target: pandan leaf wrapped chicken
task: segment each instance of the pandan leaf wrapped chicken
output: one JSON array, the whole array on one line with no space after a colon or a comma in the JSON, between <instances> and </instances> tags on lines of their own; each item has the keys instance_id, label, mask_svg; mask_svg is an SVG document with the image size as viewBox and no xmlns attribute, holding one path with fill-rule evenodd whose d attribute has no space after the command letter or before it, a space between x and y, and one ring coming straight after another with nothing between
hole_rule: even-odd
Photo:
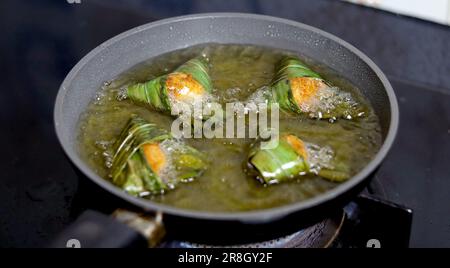
<instances>
[{"instance_id":1,"label":"pandan leaf wrapped chicken","mask_svg":"<svg viewBox=\"0 0 450 268\"><path fill-rule=\"evenodd\" d=\"M167 190L172 189L179 183L189 181L201 175L207 166L204 155L195 149L184 144L180 141L173 139L167 131L160 129L154 124L150 123L139 117L133 116L128 122L122 131L118 140L114 145L114 154L112 160L111 175L113 183L122 188L127 192L133 195L140 196L163 193Z\"/></svg>"},{"instance_id":2,"label":"pandan leaf wrapped chicken","mask_svg":"<svg viewBox=\"0 0 450 268\"><path fill-rule=\"evenodd\" d=\"M279 137L277 146L261 147L261 140L256 141L251 147L248 158L248 165L250 169L250 173L256 176L262 182L268 184L274 184L292 180L308 174L315 174L332 181L343 181L349 178L346 165L333 163L334 152L330 147L326 146L322 147L316 144L308 143L303 141L295 135L291 134L284 134Z\"/></svg>"},{"instance_id":3,"label":"pandan leaf wrapped chicken","mask_svg":"<svg viewBox=\"0 0 450 268\"><path fill-rule=\"evenodd\" d=\"M210 98L210 93L212 89L211 81L208 73L209 69L204 57L198 57L188 61L169 74L163 75L149 81L132 85L126 88L126 97L136 103L145 105L156 110L170 113L174 105L179 102L191 105L204 101Z\"/></svg>"},{"instance_id":4,"label":"pandan leaf wrapped chicken","mask_svg":"<svg viewBox=\"0 0 450 268\"><path fill-rule=\"evenodd\" d=\"M334 120L338 118L343 118L350 119L364 115L364 112L360 104L355 101L351 94L329 84L318 74L310 69L296 57L286 56L280 61L276 67L276 73L270 87L269 97L270 101L277 102L282 110L296 114L304 113L313 118L328 119Z\"/></svg>"}]
</instances>

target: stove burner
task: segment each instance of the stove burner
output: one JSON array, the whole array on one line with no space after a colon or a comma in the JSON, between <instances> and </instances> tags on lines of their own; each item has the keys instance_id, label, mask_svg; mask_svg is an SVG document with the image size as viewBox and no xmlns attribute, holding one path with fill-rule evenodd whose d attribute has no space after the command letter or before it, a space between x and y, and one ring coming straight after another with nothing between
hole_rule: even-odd
<instances>
[{"instance_id":1,"label":"stove burner","mask_svg":"<svg viewBox=\"0 0 450 268\"><path fill-rule=\"evenodd\" d=\"M195 243L184 241L167 241L162 244L161 247L174 248L217 248L221 247L240 248L326 248L331 245L338 235L345 221L345 214L343 211L334 217L326 219L316 224L296 232L287 236L266 241L254 243L219 246Z\"/></svg>"}]
</instances>

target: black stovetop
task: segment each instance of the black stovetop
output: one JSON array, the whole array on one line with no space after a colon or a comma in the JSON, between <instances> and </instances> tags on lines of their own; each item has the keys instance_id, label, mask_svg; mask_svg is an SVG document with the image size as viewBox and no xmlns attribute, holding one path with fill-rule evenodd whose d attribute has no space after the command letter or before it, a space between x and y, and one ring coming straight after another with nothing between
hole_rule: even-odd
<instances>
[{"instance_id":1,"label":"black stovetop","mask_svg":"<svg viewBox=\"0 0 450 268\"><path fill-rule=\"evenodd\" d=\"M411 247L450 247L450 102L450 31L448 27L337 1L239 1L235 0L221 1L113 1L81 0L81 4L70 4L66 1L0 1L0 23L3 27L0 42L2 85L0 93L0 147L3 151L0 155L0 247L31 247L44 245L52 236L72 221L77 214L85 209L96 209L106 211L118 205L118 201L95 187L86 186L84 180L79 180L56 140L53 125L53 102L60 84L68 72L79 59L103 41L127 29L161 18L191 13L225 11L260 13L292 19L321 28L346 40L360 49L376 62L388 76L399 99L400 111L400 126L397 140L389 155L382 165L367 193L412 208L414 212L410 243Z\"/></svg>"}]
</instances>

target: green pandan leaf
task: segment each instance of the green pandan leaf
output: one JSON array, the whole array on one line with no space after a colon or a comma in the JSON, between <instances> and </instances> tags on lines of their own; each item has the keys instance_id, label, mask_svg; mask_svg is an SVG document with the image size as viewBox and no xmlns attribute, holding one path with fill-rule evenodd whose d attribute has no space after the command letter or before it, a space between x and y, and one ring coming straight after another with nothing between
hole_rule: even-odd
<instances>
[{"instance_id":1,"label":"green pandan leaf","mask_svg":"<svg viewBox=\"0 0 450 268\"><path fill-rule=\"evenodd\" d=\"M167 96L164 85L165 81L165 77L163 76L154 79L150 81L144 83L140 83L132 85L127 88L127 97L134 102L145 105L153 109L160 111L170 111L170 102Z\"/></svg>"},{"instance_id":2,"label":"green pandan leaf","mask_svg":"<svg viewBox=\"0 0 450 268\"><path fill-rule=\"evenodd\" d=\"M249 163L259 171L259 178L263 180L265 183L270 184L286 181L298 176L301 172L305 172L309 169L303 160L291 147L286 141L280 140L279 144L276 148L270 149L261 149L253 151L254 153L249 155Z\"/></svg>"},{"instance_id":3,"label":"green pandan leaf","mask_svg":"<svg viewBox=\"0 0 450 268\"><path fill-rule=\"evenodd\" d=\"M248 158L248 162L252 173L256 173L258 178L266 184L273 184L292 180L308 174L317 174L326 179L334 181L342 181L348 179L350 175L346 171L346 166L341 164L335 164L332 168L330 163L317 163L314 150L309 149L309 144L305 143L295 135L289 134L283 134L280 139L277 147L268 149L261 147L261 142L257 141L251 146ZM319 148L315 144L313 148Z\"/></svg>"},{"instance_id":4,"label":"green pandan leaf","mask_svg":"<svg viewBox=\"0 0 450 268\"><path fill-rule=\"evenodd\" d=\"M276 70L275 75L272 81L272 84L275 84L282 80L294 78L299 77L310 77L315 78L322 79L320 75L313 71L302 62L299 58L291 56L286 56L279 62L275 68Z\"/></svg>"}]
</instances>

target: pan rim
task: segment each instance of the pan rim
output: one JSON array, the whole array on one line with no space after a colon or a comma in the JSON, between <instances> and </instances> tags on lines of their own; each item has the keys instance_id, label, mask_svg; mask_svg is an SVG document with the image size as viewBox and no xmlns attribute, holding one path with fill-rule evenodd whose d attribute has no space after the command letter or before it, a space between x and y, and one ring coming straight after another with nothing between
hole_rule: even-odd
<instances>
[{"instance_id":1,"label":"pan rim","mask_svg":"<svg viewBox=\"0 0 450 268\"><path fill-rule=\"evenodd\" d=\"M376 64L366 55L351 44L329 33L314 27L296 21L265 15L242 13L203 13L174 17L145 24L131 29L113 37L96 47L86 55L73 67L60 86L56 99L54 109L54 121L57 138L67 156L81 172L91 180L104 189L116 196L147 211L160 211L169 215L203 220L236 221L246 223L262 223L279 219L294 212L309 209L332 200L352 189L367 178L381 163L392 146L398 130L399 116L398 103L392 87L386 76ZM390 114L390 124L384 141L377 153L367 165L351 178L332 189L324 193L306 200L272 208L257 210L237 212L221 212L199 211L179 208L132 196L95 173L80 157L74 148L69 145L62 133L63 118L62 111L65 98L71 83L81 69L92 59L103 50L109 46L136 33L155 27L181 21L211 18L233 18L233 17L285 24L311 31L341 45L362 60L376 75L382 84L389 100Z\"/></svg>"}]
</instances>

